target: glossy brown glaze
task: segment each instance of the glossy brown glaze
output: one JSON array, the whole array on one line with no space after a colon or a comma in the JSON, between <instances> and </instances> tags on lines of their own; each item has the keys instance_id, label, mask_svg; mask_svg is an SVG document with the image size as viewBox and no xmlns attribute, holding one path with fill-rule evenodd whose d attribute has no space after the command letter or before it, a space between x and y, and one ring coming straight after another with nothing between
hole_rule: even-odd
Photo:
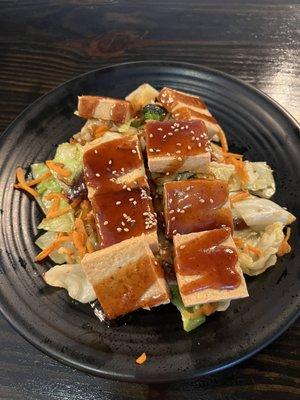
<instances>
[{"instance_id":1,"label":"glossy brown glaze","mask_svg":"<svg viewBox=\"0 0 300 400\"><path fill-rule=\"evenodd\" d=\"M225 226L229 227L233 229L232 213L230 207L226 204L228 200L228 186L226 182L219 180L203 180L191 180L167 182L164 186L164 205L165 203L164 213L166 225L166 233L167 237L171 237L177 233L184 234L218 228Z\"/></svg>"},{"instance_id":2,"label":"glossy brown glaze","mask_svg":"<svg viewBox=\"0 0 300 400\"><path fill-rule=\"evenodd\" d=\"M210 116L194 110L190 109L186 107L182 107L182 108L175 109L177 110L171 115L177 120L197 120L197 119L215 124L217 124L217 122L214 117Z\"/></svg>"},{"instance_id":3,"label":"glossy brown glaze","mask_svg":"<svg viewBox=\"0 0 300 400\"><path fill-rule=\"evenodd\" d=\"M157 220L153 211L152 200L146 189L140 188L136 188L129 191L127 190L114 191L105 193L96 192L92 200L92 204L94 212L100 247L103 248L133 237L139 236L143 233L148 234L156 231Z\"/></svg>"},{"instance_id":4,"label":"glossy brown glaze","mask_svg":"<svg viewBox=\"0 0 300 400\"><path fill-rule=\"evenodd\" d=\"M230 230L228 227L205 232L198 237L177 247L176 250L176 259L175 264L176 272L181 275L198 276L196 279L182 286L181 291L185 296L200 290L209 289L223 290L233 289L239 286L241 282L241 278L235 268L238 258L236 250L230 246L222 245L230 236Z\"/></svg>"},{"instance_id":5,"label":"glossy brown glaze","mask_svg":"<svg viewBox=\"0 0 300 400\"><path fill-rule=\"evenodd\" d=\"M146 256L136 261L128 263L117 271L117 272L99 282L94 288L97 296L108 318L113 319L119 316L135 310L144 306L153 306L167 299L167 295L160 295L155 298L149 300L142 300L142 297L149 288L155 283L158 278L164 276L161 268L157 261L147 256Z\"/></svg>"},{"instance_id":6,"label":"glossy brown glaze","mask_svg":"<svg viewBox=\"0 0 300 400\"><path fill-rule=\"evenodd\" d=\"M234 230L240 230L247 229L248 227L248 226L244 220L242 218L238 217L235 217L233 218Z\"/></svg>"},{"instance_id":7,"label":"glossy brown glaze","mask_svg":"<svg viewBox=\"0 0 300 400\"><path fill-rule=\"evenodd\" d=\"M202 121L175 121L171 122L167 121L162 122L156 121L147 122L146 131L147 151L148 157L172 157L176 156L180 164L185 157L206 153L210 151L209 142L206 131L206 127Z\"/></svg>"},{"instance_id":8,"label":"glossy brown glaze","mask_svg":"<svg viewBox=\"0 0 300 400\"><path fill-rule=\"evenodd\" d=\"M137 169L143 169L143 162L139 147L139 142L137 136L132 136L113 140L99 145L85 152L83 159L84 165L84 171L86 184L96 189L100 192L116 191L122 189L124 185L122 177L131 172ZM146 177L141 177L139 182L126 182L125 186L133 187L138 186L147 186Z\"/></svg>"}]
</instances>

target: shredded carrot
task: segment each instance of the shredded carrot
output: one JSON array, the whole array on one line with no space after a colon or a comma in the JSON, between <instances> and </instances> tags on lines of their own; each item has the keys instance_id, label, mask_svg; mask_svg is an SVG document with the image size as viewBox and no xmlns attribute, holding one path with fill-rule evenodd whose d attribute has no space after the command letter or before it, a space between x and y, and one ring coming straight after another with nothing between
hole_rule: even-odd
<instances>
[{"instance_id":1,"label":"shredded carrot","mask_svg":"<svg viewBox=\"0 0 300 400\"><path fill-rule=\"evenodd\" d=\"M236 171L239 176L242 185L244 185L249 179L249 177L244 164L242 160L239 160L232 156L228 156L230 157L226 157L226 162L231 164L235 166Z\"/></svg>"},{"instance_id":2,"label":"shredded carrot","mask_svg":"<svg viewBox=\"0 0 300 400\"><path fill-rule=\"evenodd\" d=\"M88 253L91 253L95 251L95 249L89 238L88 238L86 242L86 246Z\"/></svg>"},{"instance_id":3,"label":"shredded carrot","mask_svg":"<svg viewBox=\"0 0 300 400\"><path fill-rule=\"evenodd\" d=\"M81 235L82 242L85 242L87 239L87 235L86 230L83 222L82 219L76 218L75 223L75 228L77 232Z\"/></svg>"},{"instance_id":4,"label":"shredded carrot","mask_svg":"<svg viewBox=\"0 0 300 400\"><path fill-rule=\"evenodd\" d=\"M80 206L82 210L81 214L81 218L84 220L86 219L88 214L91 209L91 205L89 201L87 200L83 200L80 204Z\"/></svg>"},{"instance_id":5,"label":"shredded carrot","mask_svg":"<svg viewBox=\"0 0 300 400\"><path fill-rule=\"evenodd\" d=\"M46 163L49 169L54 171L59 175L63 177L67 177L71 175L71 171L70 171L63 166L63 164L55 162L52 160L47 160Z\"/></svg>"},{"instance_id":6,"label":"shredded carrot","mask_svg":"<svg viewBox=\"0 0 300 400\"><path fill-rule=\"evenodd\" d=\"M20 167L18 167L16 171L16 177L18 181L18 184L15 184L14 187L20 189L22 189L30 194L35 197L38 197L39 195L37 191L31 188L25 180L25 177L23 169Z\"/></svg>"},{"instance_id":7,"label":"shredded carrot","mask_svg":"<svg viewBox=\"0 0 300 400\"><path fill-rule=\"evenodd\" d=\"M230 202L232 203L240 201L245 199L249 197L250 195L248 191L241 191L230 197Z\"/></svg>"},{"instance_id":8,"label":"shredded carrot","mask_svg":"<svg viewBox=\"0 0 300 400\"><path fill-rule=\"evenodd\" d=\"M74 245L82 257L84 255L86 251L85 244L82 240L82 238L80 234L78 232L74 231L72 233L72 237Z\"/></svg>"},{"instance_id":9,"label":"shredded carrot","mask_svg":"<svg viewBox=\"0 0 300 400\"><path fill-rule=\"evenodd\" d=\"M278 249L277 254L278 256L282 256L289 253L291 251L291 247L289 243L288 242L289 239L291 234L291 228L289 227L288 226L287 231L285 237L281 243Z\"/></svg>"},{"instance_id":10,"label":"shredded carrot","mask_svg":"<svg viewBox=\"0 0 300 400\"><path fill-rule=\"evenodd\" d=\"M50 219L58 217L63 215L71 211L70 207L66 207L59 210L53 210L50 215L50 211L46 216L46 219Z\"/></svg>"},{"instance_id":11,"label":"shredded carrot","mask_svg":"<svg viewBox=\"0 0 300 400\"><path fill-rule=\"evenodd\" d=\"M233 237L234 243L235 243L237 247L242 247L244 243L244 242L241 238L237 237Z\"/></svg>"},{"instance_id":12,"label":"shredded carrot","mask_svg":"<svg viewBox=\"0 0 300 400\"><path fill-rule=\"evenodd\" d=\"M237 159L243 159L243 155L241 154L229 152L225 152L223 153L224 157L233 157Z\"/></svg>"},{"instance_id":13,"label":"shredded carrot","mask_svg":"<svg viewBox=\"0 0 300 400\"><path fill-rule=\"evenodd\" d=\"M73 251L69 248L64 247L60 247L59 252L60 253L65 254L69 256L72 256L73 255Z\"/></svg>"},{"instance_id":14,"label":"shredded carrot","mask_svg":"<svg viewBox=\"0 0 300 400\"><path fill-rule=\"evenodd\" d=\"M147 358L145 351L144 353L143 353L135 360L137 364L141 365L146 362Z\"/></svg>"},{"instance_id":15,"label":"shredded carrot","mask_svg":"<svg viewBox=\"0 0 300 400\"><path fill-rule=\"evenodd\" d=\"M70 241L70 237L68 236L65 236L58 238L55 240L47 247L43 250L35 257L35 261L41 261L45 258L54 250L60 247L62 243L69 241Z\"/></svg>"},{"instance_id":16,"label":"shredded carrot","mask_svg":"<svg viewBox=\"0 0 300 400\"><path fill-rule=\"evenodd\" d=\"M63 200L67 202L68 202L68 199L63 193L59 192L51 192L44 196L46 197L43 197L47 200L54 200L56 198Z\"/></svg>"},{"instance_id":17,"label":"shredded carrot","mask_svg":"<svg viewBox=\"0 0 300 400\"><path fill-rule=\"evenodd\" d=\"M30 186L28 187L34 186L43 181L48 179L53 175L49 172L46 173L37 178L26 181L26 185ZM15 188L21 188L21 187L18 183L17 185L16 183Z\"/></svg>"},{"instance_id":18,"label":"shredded carrot","mask_svg":"<svg viewBox=\"0 0 300 400\"><path fill-rule=\"evenodd\" d=\"M246 251L249 251L253 253L259 257L262 255L262 250L257 247L256 247L249 245L245 245L245 247L244 247Z\"/></svg>"},{"instance_id":19,"label":"shredded carrot","mask_svg":"<svg viewBox=\"0 0 300 400\"><path fill-rule=\"evenodd\" d=\"M94 137L97 138L102 137L104 134L108 129L107 125L104 124L99 126L94 130L93 131Z\"/></svg>"},{"instance_id":20,"label":"shredded carrot","mask_svg":"<svg viewBox=\"0 0 300 400\"><path fill-rule=\"evenodd\" d=\"M73 200L70 204L70 206L74 209L78 207L82 200L81 198L77 198Z\"/></svg>"},{"instance_id":21,"label":"shredded carrot","mask_svg":"<svg viewBox=\"0 0 300 400\"><path fill-rule=\"evenodd\" d=\"M228 149L228 144L226 136L223 130L220 128L218 132L218 136L220 140L221 145L223 152L227 153L229 148Z\"/></svg>"}]
</instances>

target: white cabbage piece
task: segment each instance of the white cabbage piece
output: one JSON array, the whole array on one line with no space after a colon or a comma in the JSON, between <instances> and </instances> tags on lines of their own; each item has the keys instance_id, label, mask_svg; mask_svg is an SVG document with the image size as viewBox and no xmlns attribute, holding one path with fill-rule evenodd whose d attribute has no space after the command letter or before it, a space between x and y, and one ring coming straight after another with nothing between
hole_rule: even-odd
<instances>
[{"instance_id":1,"label":"white cabbage piece","mask_svg":"<svg viewBox=\"0 0 300 400\"><path fill-rule=\"evenodd\" d=\"M129 101L136 112L148 104L154 101L158 95L159 93L157 90L147 83L145 83L141 85L127 96L126 96L125 100Z\"/></svg>"},{"instance_id":2,"label":"white cabbage piece","mask_svg":"<svg viewBox=\"0 0 300 400\"><path fill-rule=\"evenodd\" d=\"M211 173L213 173L216 179L220 179L229 182L229 192L239 191L242 189L246 189L253 194L265 198L270 198L275 192L275 182L273 177L273 173L271 169L266 162L253 162L245 161L244 164L249 177L249 181L242 187L238 174L237 175L235 171L235 167L231 164L227 164L218 162L211 162L209 168Z\"/></svg>"},{"instance_id":3,"label":"white cabbage piece","mask_svg":"<svg viewBox=\"0 0 300 400\"><path fill-rule=\"evenodd\" d=\"M269 198L273 196L276 190L275 183L272 170L266 162L253 162L245 161L244 164L249 177L249 181L244 185L243 189L246 189L253 194L265 198ZM237 191L242 189L242 186L238 174L233 174L230 180L229 187L229 191Z\"/></svg>"},{"instance_id":4,"label":"white cabbage piece","mask_svg":"<svg viewBox=\"0 0 300 400\"><path fill-rule=\"evenodd\" d=\"M48 270L44 275L45 282L51 286L63 288L67 290L70 297L82 303L87 303L93 301L97 298L93 288L89 281L88 281L84 272L80 264L66 264L62 265L57 265Z\"/></svg>"},{"instance_id":5,"label":"white cabbage piece","mask_svg":"<svg viewBox=\"0 0 300 400\"><path fill-rule=\"evenodd\" d=\"M72 143L67 142L60 144L57 148L55 156L53 160L55 162L63 164L65 168L72 173L67 177L61 177L56 174L55 171L51 171L54 176L59 182L62 186L63 190L67 189L64 185L71 185L74 179L82 172L83 168L83 147L78 143Z\"/></svg>"},{"instance_id":6,"label":"white cabbage piece","mask_svg":"<svg viewBox=\"0 0 300 400\"><path fill-rule=\"evenodd\" d=\"M209 164L209 171L214 174L215 178L218 179L228 182L230 179L235 173L235 169L234 165L215 162L214 161Z\"/></svg>"},{"instance_id":7,"label":"white cabbage piece","mask_svg":"<svg viewBox=\"0 0 300 400\"><path fill-rule=\"evenodd\" d=\"M243 219L249 227L254 227L256 231L257 229L261 229L273 223L278 222L282 223L284 225L288 225L295 221L295 216L277 204L270 200L253 196L240 201L235 202L231 205L234 212L234 215Z\"/></svg>"},{"instance_id":8,"label":"white cabbage piece","mask_svg":"<svg viewBox=\"0 0 300 400\"><path fill-rule=\"evenodd\" d=\"M57 237L57 233L53 231L48 231L43 234L44 235L39 236L35 243L41 250L43 250L49 246ZM61 252L60 249L55 249L49 254L49 258L52 260L57 264L62 264L70 262L70 260L69 256ZM74 246L72 241L68 242L65 242L62 247L72 250L73 253L72 258L72 262L79 262L80 260L79 254L77 250ZM96 245L96 243L94 240L93 244Z\"/></svg>"},{"instance_id":9,"label":"white cabbage piece","mask_svg":"<svg viewBox=\"0 0 300 400\"><path fill-rule=\"evenodd\" d=\"M81 144L83 145L88 142L92 141L94 138L94 134L93 132L96 126L97 127L103 125L104 121L103 121L99 119L90 118L92 119L88 119L81 129L82 130L74 135L73 134L73 138Z\"/></svg>"},{"instance_id":10,"label":"white cabbage piece","mask_svg":"<svg viewBox=\"0 0 300 400\"><path fill-rule=\"evenodd\" d=\"M235 236L241 238L245 246L249 245L257 248L261 250L262 254L259 256L250 251L245 251L242 247L237 249L241 268L244 273L251 276L262 274L267 269L275 264L277 260L276 254L284 238L283 229L285 225L279 222L274 223L269 225L263 230L259 231L255 231L251 229L247 229L239 231L235 231Z\"/></svg>"}]
</instances>

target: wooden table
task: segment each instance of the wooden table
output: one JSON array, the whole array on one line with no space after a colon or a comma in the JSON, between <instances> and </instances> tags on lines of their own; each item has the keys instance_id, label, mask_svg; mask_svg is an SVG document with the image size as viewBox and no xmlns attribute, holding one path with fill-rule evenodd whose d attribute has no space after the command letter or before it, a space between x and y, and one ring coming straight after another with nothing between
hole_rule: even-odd
<instances>
[{"instance_id":1,"label":"wooden table","mask_svg":"<svg viewBox=\"0 0 300 400\"><path fill-rule=\"evenodd\" d=\"M79 74L109 64L125 61L163 59L186 61L213 67L234 75L264 91L276 100L296 118L300 119L299 60L299 37L297 33L300 23L300 1L250 1L209 1L177 0L171 1L69 0L4 1L0 0L0 101L1 107L0 132L31 102L54 87ZM300 398L299 375L299 324L294 324L281 338L254 357L240 365L221 373L189 382L174 383L169 385L150 386L114 382L90 376L60 364L35 349L9 327L0 316L0 398L10 400L23 399L106 399L156 399L163 400L224 399L231 400L244 399L283 399L288 400Z\"/></svg>"}]
</instances>

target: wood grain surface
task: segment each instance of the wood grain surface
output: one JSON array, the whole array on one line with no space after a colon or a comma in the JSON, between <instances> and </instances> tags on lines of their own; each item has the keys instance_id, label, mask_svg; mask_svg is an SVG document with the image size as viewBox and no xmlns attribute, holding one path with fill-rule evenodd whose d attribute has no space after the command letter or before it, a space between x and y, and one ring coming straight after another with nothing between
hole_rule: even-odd
<instances>
[{"instance_id":1,"label":"wood grain surface","mask_svg":"<svg viewBox=\"0 0 300 400\"><path fill-rule=\"evenodd\" d=\"M11 121L30 103L49 90L77 75L108 64L126 61L147 60L174 60L191 62L219 69L236 76L264 91L289 111L296 119L300 120L299 55L300 1L208 1L185 0L145 1L105 0L101 1L83 0L56 0L0 1L0 131L4 130ZM299 399L300 395L299 323L294 324L283 336L251 359L229 370L193 381L151 386L114 382L87 375L58 363L34 348L20 336L0 316L0 399L16 400L21 399L115 400L124 399L204 400L208 399L233 400Z\"/></svg>"}]
</instances>

